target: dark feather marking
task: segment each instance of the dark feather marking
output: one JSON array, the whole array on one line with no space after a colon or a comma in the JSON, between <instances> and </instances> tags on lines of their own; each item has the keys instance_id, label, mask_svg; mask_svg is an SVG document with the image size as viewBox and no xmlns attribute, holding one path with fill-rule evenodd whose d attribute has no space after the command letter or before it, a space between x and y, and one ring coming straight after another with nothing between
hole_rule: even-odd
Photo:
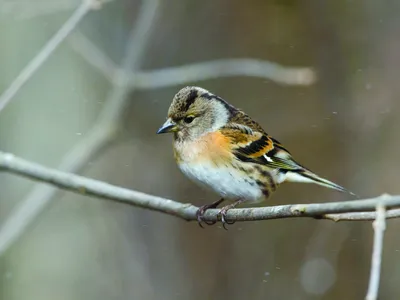
<instances>
[{"instance_id":1,"label":"dark feather marking","mask_svg":"<svg viewBox=\"0 0 400 300\"><path fill-rule=\"evenodd\" d=\"M262 181L261 180L257 180L256 182L257 184L260 188L264 196L268 198L270 194L270 192L267 185Z\"/></svg>"},{"instance_id":2,"label":"dark feather marking","mask_svg":"<svg viewBox=\"0 0 400 300\"><path fill-rule=\"evenodd\" d=\"M290 170L281 169L278 169L279 174L280 173L285 174Z\"/></svg>"},{"instance_id":3,"label":"dark feather marking","mask_svg":"<svg viewBox=\"0 0 400 300\"><path fill-rule=\"evenodd\" d=\"M239 151L245 154L250 154L248 155L261 151L268 143L268 137L265 135L264 135L258 140L253 142L249 145L248 146L241 149Z\"/></svg>"},{"instance_id":4,"label":"dark feather marking","mask_svg":"<svg viewBox=\"0 0 400 300\"><path fill-rule=\"evenodd\" d=\"M228 103L223 99L220 97L213 94L208 93L204 93L200 96L202 97L209 100L213 100L213 99L218 101L223 104L228 111L231 116L235 115L237 111L237 109Z\"/></svg>"},{"instance_id":5,"label":"dark feather marking","mask_svg":"<svg viewBox=\"0 0 400 300\"><path fill-rule=\"evenodd\" d=\"M244 162L250 162L257 163L257 161L253 160L255 159L249 158L249 157L238 152L235 152L235 156L240 160Z\"/></svg>"},{"instance_id":6,"label":"dark feather marking","mask_svg":"<svg viewBox=\"0 0 400 300\"><path fill-rule=\"evenodd\" d=\"M272 177L270 172L262 169L261 167L257 166L256 165L256 169L262 177L263 177L267 180L267 184L263 184L266 186L270 186L273 191L275 191L277 187L275 182Z\"/></svg>"},{"instance_id":7,"label":"dark feather marking","mask_svg":"<svg viewBox=\"0 0 400 300\"><path fill-rule=\"evenodd\" d=\"M270 193L268 189L262 189L262 191L263 195L267 198L269 197Z\"/></svg>"},{"instance_id":8,"label":"dark feather marking","mask_svg":"<svg viewBox=\"0 0 400 300\"><path fill-rule=\"evenodd\" d=\"M269 172L265 172L268 173L268 176L265 176L268 178L269 186L270 186L272 191L276 191L277 187L277 186L270 173Z\"/></svg>"},{"instance_id":9,"label":"dark feather marking","mask_svg":"<svg viewBox=\"0 0 400 300\"><path fill-rule=\"evenodd\" d=\"M281 149L285 151L290 154L290 153L280 142L275 139L271 137L270 138L274 143L277 149Z\"/></svg>"},{"instance_id":10,"label":"dark feather marking","mask_svg":"<svg viewBox=\"0 0 400 300\"><path fill-rule=\"evenodd\" d=\"M273 157L277 154L278 150L275 146L273 149L272 147L271 151L270 149L266 155L267 155L267 156L272 158Z\"/></svg>"},{"instance_id":11,"label":"dark feather marking","mask_svg":"<svg viewBox=\"0 0 400 300\"><path fill-rule=\"evenodd\" d=\"M198 94L196 90L191 90L191 91L187 97L185 102L184 102L185 104L183 108L183 111L187 111L189 108L194 102L198 96Z\"/></svg>"},{"instance_id":12,"label":"dark feather marking","mask_svg":"<svg viewBox=\"0 0 400 300\"><path fill-rule=\"evenodd\" d=\"M257 185L261 186L259 187L264 187L265 185L265 183L264 182L260 180L256 180Z\"/></svg>"},{"instance_id":13,"label":"dark feather marking","mask_svg":"<svg viewBox=\"0 0 400 300\"><path fill-rule=\"evenodd\" d=\"M316 176L315 177L307 174L304 169L300 169L302 170L294 170L293 172L297 173L304 177L311 179L311 180L325 184L326 184L326 182L320 179Z\"/></svg>"}]
</instances>

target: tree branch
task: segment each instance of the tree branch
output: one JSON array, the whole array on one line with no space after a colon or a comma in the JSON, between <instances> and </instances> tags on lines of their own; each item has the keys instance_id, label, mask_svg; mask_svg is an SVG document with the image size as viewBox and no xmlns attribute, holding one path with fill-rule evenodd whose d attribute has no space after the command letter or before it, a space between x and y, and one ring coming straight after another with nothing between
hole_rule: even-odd
<instances>
[{"instance_id":1,"label":"tree branch","mask_svg":"<svg viewBox=\"0 0 400 300\"><path fill-rule=\"evenodd\" d=\"M84 195L92 196L160 212L175 216L188 221L197 220L196 213L197 207L187 203L182 203L171 200L115 186L99 181L45 167L35 163L17 157L11 154L0 152L0 171L13 173L56 186L60 188ZM360 213L374 211L377 204L382 203L385 207L390 208L400 207L400 195L395 196L383 195L380 197L368 199L338 202L305 204L271 206L267 207L234 209L228 211L227 218L230 221L249 221L266 220L284 218L307 217L332 220L332 214L353 213L353 218L346 220L357 220L355 213ZM219 220L218 213L219 209L209 209L205 215L205 220L210 221L215 221ZM2 242L0 239L0 251L2 247ZM360 220L364 220L361 214Z\"/></svg>"},{"instance_id":2,"label":"tree branch","mask_svg":"<svg viewBox=\"0 0 400 300\"><path fill-rule=\"evenodd\" d=\"M327 214L323 217L326 219L329 219L336 222L343 221L371 221L375 220L377 215L376 212L359 212L357 213L344 213L332 214ZM392 209L386 212L386 219L399 218L400 218L400 209Z\"/></svg>"},{"instance_id":3,"label":"tree branch","mask_svg":"<svg viewBox=\"0 0 400 300\"><path fill-rule=\"evenodd\" d=\"M386 214L384 203L378 203L376 207L376 219L373 224L374 232L374 240L372 257L370 277L368 289L367 294L365 300L377 300L378 298L379 285L381 269L381 265L383 244L384 232L386 228L385 218L386 219L385 212Z\"/></svg>"},{"instance_id":4,"label":"tree branch","mask_svg":"<svg viewBox=\"0 0 400 300\"><path fill-rule=\"evenodd\" d=\"M60 29L46 44L40 51L27 65L15 79L11 84L3 93L0 97L0 111L4 108L15 95L40 67L49 57L61 43L71 32L78 24L89 11L94 8L95 0L83 0L82 3Z\"/></svg>"},{"instance_id":5,"label":"tree branch","mask_svg":"<svg viewBox=\"0 0 400 300\"><path fill-rule=\"evenodd\" d=\"M70 172L79 172L85 165L89 161L114 138L126 103L129 98L126 97L127 93L133 89L129 86L129 78L127 74L134 71L138 68L144 52L159 5L159 0L147 0L142 2L138 18L134 23L126 47L122 65L119 72L116 73L113 80L113 87L107 97L106 102L96 122L92 128L78 144L68 153L63 158L58 169ZM16 207L2 226L0 230L0 256L19 237L28 226L43 210L52 199L58 190L50 186L39 185L34 188L24 200Z\"/></svg>"},{"instance_id":6,"label":"tree branch","mask_svg":"<svg viewBox=\"0 0 400 300\"><path fill-rule=\"evenodd\" d=\"M76 6L76 1L72 0L56 1L52 0L44 1L31 1L16 0L12 1L0 1L0 14L11 15L14 19L19 20L25 20L40 17L74 9ZM94 9L99 8L101 5L114 0L88 0L86 1L92 1L91 5Z\"/></svg>"},{"instance_id":7,"label":"tree branch","mask_svg":"<svg viewBox=\"0 0 400 300\"><path fill-rule=\"evenodd\" d=\"M305 67L286 67L269 61L246 58L241 59L223 59L206 62L196 63L175 67L165 68L152 71L143 71L135 75L131 81L133 86L143 89L151 89L164 87L183 84L190 82L213 79L214 78L240 76L255 77L268 79L280 84L295 85L309 85L315 82L316 76L312 69Z\"/></svg>"},{"instance_id":8,"label":"tree branch","mask_svg":"<svg viewBox=\"0 0 400 300\"><path fill-rule=\"evenodd\" d=\"M93 67L101 74L110 82L112 83L115 78L118 68L112 60L107 55L88 38L85 35L78 31L76 31L68 37L68 42L72 49L84 59L88 63Z\"/></svg>"},{"instance_id":9,"label":"tree branch","mask_svg":"<svg viewBox=\"0 0 400 300\"><path fill-rule=\"evenodd\" d=\"M239 59L222 59L198 63L188 64L181 66L145 71L138 70L129 74L130 80L130 84L137 89L152 89L184 84L197 81L213 79L214 78L240 76L255 77L268 79L281 84L294 85L309 85L315 82L316 76L314 72L311 68L303 67L286 67L270 61L245 58ZM108 56L91 41L81 33L75 33L69 39L71 47L106 78L110 80L110 74L116 73L118 69Z\"/></svg>"}]
</instances>

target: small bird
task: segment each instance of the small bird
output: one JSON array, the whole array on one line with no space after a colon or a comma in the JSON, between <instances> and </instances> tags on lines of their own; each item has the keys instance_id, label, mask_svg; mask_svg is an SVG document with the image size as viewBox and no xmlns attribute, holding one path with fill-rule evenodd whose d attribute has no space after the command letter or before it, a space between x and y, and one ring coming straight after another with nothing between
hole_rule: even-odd
<instances>
[{"instance_id":1,"label":"small bird","mask_svg":"<svg viewBox=\"0 0 400 300\"><path fill-rule=\"evenodd\" d=\"M215 208L226 199L234 202L223 207L218 213L225 229L225 224L232 224L226 221L226 214L228 210L244 202L259 202L267 199L277 188L282 182L294 182L313 183L344 192L352 193L338 185L317 175L295 161L290 153L280 142L268 135L258 123L253 120L244 112L236 108L221 98L200 87L189 86L182 89L175 95L169 108L167 120L158 130L157 134L172 132L174 137L173 147L175 159L180 169L184 174L195 182L219 194L223 198L210 204L201 206L197 212L197 219L200 226L203 221L203 215L207 209Z\"/></svg>"}]
</instances>

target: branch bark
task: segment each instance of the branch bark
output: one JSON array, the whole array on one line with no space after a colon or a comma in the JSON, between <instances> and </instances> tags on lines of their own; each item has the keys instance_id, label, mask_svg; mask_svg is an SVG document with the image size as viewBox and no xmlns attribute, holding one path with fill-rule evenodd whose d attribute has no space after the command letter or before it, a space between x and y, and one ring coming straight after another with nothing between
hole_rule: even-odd
<instances>
[{"instance_id":1,"label":"branch bark","mask_svg":"<svg viewBox=\"0 0 400 300\"><path fill-rule=\"evenodd\" d=\"M385 223L386 216L386 212L385 207L383 203L379 203L376 207L376 219L373 224L374 232L374 240L372 257L370 277L366 300L377 300L378 298L379 284L380 280L381 266L382 255L383 245L384 232L386 228L386 221Z\"/></svg>"},{"instance_id":2,"label":"branch bark","mask_svg":"<svg viewBox=\"0 0 400 300\"><path fill-rule=\"evenodd\" d=\"M49 168L17 157L12 154L0 152L0 171L12 173L49 184L56 186L60 188L84 195L92 196L160 212L178 217L188 221L197 220L196 213L198 207L192 205L188 203L181 203L168 199L139 192L115 186L99 181ZM339 218L335 217L335 213L339 216L348 213L352 213L352 217L344 220L365 220L365 212L369 212L374 211L377 204L380 203L388 208L396 208L400 207L400 195L393 196L383 195L382 196L368 199L326 203L301 204L272 206L268 207L233 209L228 211L227 218L230 221L252 221L284 218L307 217L339 221ZM215 221L219 220L218 209L211 209L206 212L205 216L205 220L210 221ZM399 217L399 214L393 214L392 217ZM0 240L0 254L2 244ZM397 213L400 210L393 210ZM359 214L359 219L356 214Z\"/></svg>"}]
</instances>

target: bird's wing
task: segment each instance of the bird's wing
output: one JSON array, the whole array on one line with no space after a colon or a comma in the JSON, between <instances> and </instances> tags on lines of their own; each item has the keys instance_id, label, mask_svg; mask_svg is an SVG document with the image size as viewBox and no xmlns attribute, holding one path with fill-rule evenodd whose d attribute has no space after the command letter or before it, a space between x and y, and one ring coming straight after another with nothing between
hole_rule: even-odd
<instances>
[{"instance_id":1,"label":"bird's wing","mask_svg":"<svg viewBox=\"0 0 400 300\"><path fill-rule=\"evenodd\" d=\"M285 171L295 171L305 169L302 166L293 160L289 151L284 148L281 143L271 137L254 121L248 117L244 119L241 117L239 123L232 121L222 128L221 132L230 139L231 143L232 151L238 160L245 162L250 162L267 166L271 168L278 169Z\"/></svg>"},{"instance_id":2,"label":"bird's wing","mask_svg":"<svg viewBox=\"0 0 400 300\"><path fill-rule=\"evenodd\" d=\"M245 114L245 117L236 118L236 120L231 120L225 127L221 128L221 133L225 135L230 141L232 151L238 160L257 164L278 170L283 173L292 175L284 180L296 182L311 182L354 195L356 195L343 187L321 177L301 165L294 160L288 150L278 141L269 136L258 124Z\"/></svg>"}]
</instances>

